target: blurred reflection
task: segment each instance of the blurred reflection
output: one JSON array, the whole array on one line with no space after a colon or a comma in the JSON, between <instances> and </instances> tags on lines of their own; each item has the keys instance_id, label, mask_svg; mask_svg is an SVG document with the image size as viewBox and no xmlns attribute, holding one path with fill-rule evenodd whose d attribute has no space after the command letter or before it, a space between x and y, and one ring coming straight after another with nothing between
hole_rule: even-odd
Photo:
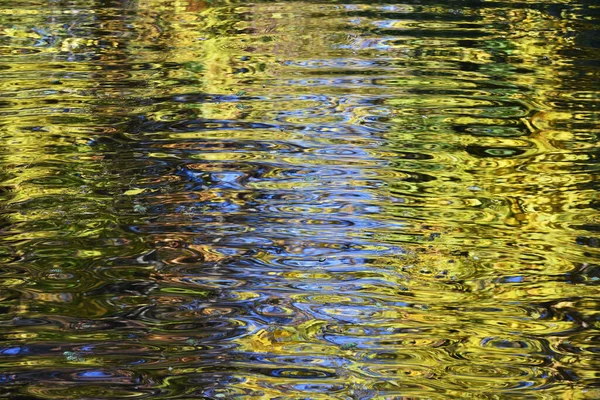
<instances>
[{"instance_id":1,"label":"blurred reflection","mask_svg":"<svg viewBox=\"0 0 600 400\"><path fill-rule=\"evenodd\" d=\"M593 1L524 3L479 1L383 3L331 2L232 2L215 0L53 1L17 0L0 8L1 169L0 174L0 395L33 398L353 398L597 398L598 393L598 254L597 146L599 46L597 8Z\"/></svg>"}]
</instances>

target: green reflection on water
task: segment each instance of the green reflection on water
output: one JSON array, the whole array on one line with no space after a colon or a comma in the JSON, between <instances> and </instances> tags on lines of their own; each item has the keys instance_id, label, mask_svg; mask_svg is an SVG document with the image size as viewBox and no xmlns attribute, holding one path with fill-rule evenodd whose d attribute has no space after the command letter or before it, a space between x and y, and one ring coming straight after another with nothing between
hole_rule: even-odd
<instances>
[{"instance_id":1,"label":"green reflection on water","mask_svg":"<svg viewBox=\"0 0 600 400\"><path fill-rule=\"evenodd\" d=\"M58 1L40 4L26 0L0 7L1 91L0 132L0 394L44 398L121 398L144 395L157 398L537 398L590 399L598 397L598 221L597 172L598 72L597 9L591 1L421 3L156 1Z\"/></svg>"}]
</instances>

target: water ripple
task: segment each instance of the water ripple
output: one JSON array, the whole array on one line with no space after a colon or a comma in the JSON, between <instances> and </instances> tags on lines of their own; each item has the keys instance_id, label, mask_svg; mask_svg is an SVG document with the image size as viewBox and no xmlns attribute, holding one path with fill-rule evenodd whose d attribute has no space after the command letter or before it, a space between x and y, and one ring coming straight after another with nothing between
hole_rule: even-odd
<instances>
[{"instance_id":1,"label":"water ripple","mask_svg":"<svg viewBox=\"0 0 600 400\"><path fill-rule=\"evenodd\" d=\"M592 0L553 2L409 1L405 4L344 2L228 2L219 0L59 1L15 0L0 9L0 281L0 398L288 398L292 399L463 398L598 398L598 278L597 122L600 94L594 85L598 72L597 8Z\"/></svg>"}]
</instances>

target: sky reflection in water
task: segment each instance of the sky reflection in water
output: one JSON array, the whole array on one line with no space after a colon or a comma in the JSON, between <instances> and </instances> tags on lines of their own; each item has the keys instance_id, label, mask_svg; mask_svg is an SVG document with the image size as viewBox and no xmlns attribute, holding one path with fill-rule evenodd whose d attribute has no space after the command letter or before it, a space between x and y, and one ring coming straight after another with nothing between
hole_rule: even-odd
<instances>
[{"instance_id":1,"label":"sky reflection in water","mask_svg":"<svg viewBox=\"0 0 600 400\"><path fill-rule=\"evenodd\" d=\"M0 396L31 399L136 398L434 399L463 398L593 399L600 397L598 287L598 126L599 8L594 0L554 2L480 1L336 2L236 2L188 0L61 1L16 0L0 5L0 164Z\"/></svg>"}]
</instances>

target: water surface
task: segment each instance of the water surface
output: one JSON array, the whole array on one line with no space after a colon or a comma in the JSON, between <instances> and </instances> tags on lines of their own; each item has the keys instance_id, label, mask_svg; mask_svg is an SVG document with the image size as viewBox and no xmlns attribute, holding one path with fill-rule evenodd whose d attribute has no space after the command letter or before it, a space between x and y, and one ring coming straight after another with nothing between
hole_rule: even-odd
<instances>
[{"instance_id":1,"label":"water surface","mask_svg":"<svg viewBox=\"0 0 600 400\"><path fill-rule=\"evenodd\" d=\"M595 399L600 397L600 346L598 177L600 92L600 8L595 0L559 1L410 0L405 2L314 1L240 2L185 0L13 0L0 2L0 396L18 399L206 399L261 398L286 399Z\"/></svg>"}]
</instances>

